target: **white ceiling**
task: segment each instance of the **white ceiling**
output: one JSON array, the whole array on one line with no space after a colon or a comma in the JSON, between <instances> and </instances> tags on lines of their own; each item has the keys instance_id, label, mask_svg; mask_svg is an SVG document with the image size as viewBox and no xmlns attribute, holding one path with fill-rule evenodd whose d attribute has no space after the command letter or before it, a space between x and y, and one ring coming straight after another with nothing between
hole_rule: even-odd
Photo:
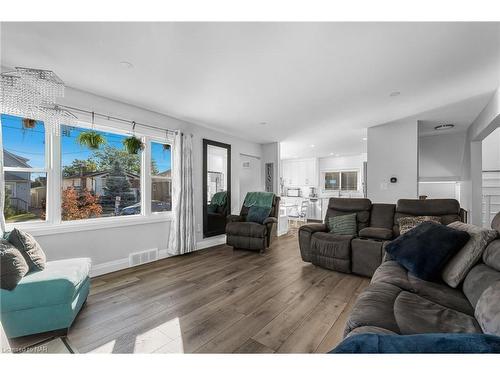
<instances>
[{"instance_id":1,"label":"white ceiling","mask_svg":"<svg viewBox=\"0 0 500 375\"><path fill-rule=\"evenodd\" d=\"M492 91L500 85L500 23L456 23L1 23L1 63L5 66L25 66L52 69L70 86L208 126L257 142L282 141L282 156L325 156L331 153L348 154L364 152L366 128L440 107ZM127 69L120 66L120 61L130 61L135 68ZM389 97L392 91L401 91L401 96Z\"/></svg>"}]
</instances>

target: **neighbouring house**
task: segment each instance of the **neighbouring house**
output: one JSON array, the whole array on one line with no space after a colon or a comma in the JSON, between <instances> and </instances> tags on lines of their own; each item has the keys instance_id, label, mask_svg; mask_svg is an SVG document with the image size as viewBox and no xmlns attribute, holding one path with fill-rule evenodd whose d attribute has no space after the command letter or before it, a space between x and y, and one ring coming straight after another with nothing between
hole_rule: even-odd
<instances>
[{"instance_id":1,"label":"neighbouring house","mask_svg":"<svg viewBox=\"0 0 500 375\"><path fill-rule=\"evenodd\" d=\"M10 207L16 211L29 211L29 207L31 206L31 172L23 172L5 171L5 188L6 196L8 196L10 201ZM28 163L29 159L19 156L4 149L3 152L5 167L22 168L32 168Z\"/></svg>"},{"instance_id":2,"label":"neighbouring house","mask_svg":"<svg viewBox=\"0 0 500 375\"><path fill-rule=\"evenodd\" d=\"M91 172L75 175L63 177L63 190L72 187L79 193L85 189L89 190L92 194L96 194L100 196L105 196L105 192L104 188L106 184L106 180L109 174L109 171L105 171ZM129 172L125 172L130 183L136 200L140 200L140 176Z\"/></svg>"},{"instance_id":3,"label":"neighbouring house","mask_svg":"<svg viewBox=\"0 0 500 375\"><path fill-rule=\"evenodd\" d=\"M163 201L167 198L168 201L170 201L172 192L172 186L171 169L167 170L152 176L152 200Z\"/></svg>"}]
</instances>

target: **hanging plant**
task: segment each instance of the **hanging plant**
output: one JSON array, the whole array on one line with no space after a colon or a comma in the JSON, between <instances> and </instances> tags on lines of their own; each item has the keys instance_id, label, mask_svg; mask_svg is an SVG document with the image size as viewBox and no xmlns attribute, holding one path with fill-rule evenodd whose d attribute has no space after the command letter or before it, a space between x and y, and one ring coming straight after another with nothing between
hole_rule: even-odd
<instances>
[{"instance_id":1,"label":"hanging plant","mask_svg":"<svg viewBox=\"0 0 500 375\"><path fill-rule=\"evenodd\" d=\"M36 127L36 120L31 119L27 118L23 118L22 123L24 129L32 129Z\"/></svg>"},{"instance_id":2,"label":"hanging plant","mask_svg":"<svg viewBox=\"0 0 500 375\"><path fill-rule=\"evenodd\" d=\"M144 149L144 143L138 138L134 136L129 137L123 140L123 144L126 149L128 153L133 155L139 153L139 151Z\"/></svg>"},{"instance_id":3,"label":"hanging plant","mask_svg":"<svg viewBox=\"0 0 500 375\"><path fill-rule=\"evenodd\" d=\"M77 137L77 141L80 145L88 148L92 150L96 150L100 148L100 146L105 144L106 140L102 135L97 132L93 130L89 131L87 131L80 133Z\"/></svg>"}]
</instances>

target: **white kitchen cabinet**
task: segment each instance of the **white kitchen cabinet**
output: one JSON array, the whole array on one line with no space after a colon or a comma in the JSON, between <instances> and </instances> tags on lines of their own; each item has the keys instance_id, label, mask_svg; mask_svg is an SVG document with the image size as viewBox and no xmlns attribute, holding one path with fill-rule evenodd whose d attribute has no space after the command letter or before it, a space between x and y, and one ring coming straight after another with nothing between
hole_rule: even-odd
<instances>
[{"instance_id":1,"label":"white kitchen cabinet","mask_svg":"<svg viewBox=\"0 0 500 375\"><path fill-rule=\"evenodd\" d=\"M309 159L303 159L283 160L282 163L283 168L282 171L282 175L285 186L292 187L302 187L311 186L318 187L318 163L316 158L311 158Z\"/></svg>"}]
</instances>

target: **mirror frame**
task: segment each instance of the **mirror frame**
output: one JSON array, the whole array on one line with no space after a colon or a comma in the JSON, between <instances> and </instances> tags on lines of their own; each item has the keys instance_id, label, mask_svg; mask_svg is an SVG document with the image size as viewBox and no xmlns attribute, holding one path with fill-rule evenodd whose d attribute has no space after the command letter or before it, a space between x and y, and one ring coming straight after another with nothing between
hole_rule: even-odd
<instances>
[{"instance_id":1,"label":"mirror frame","mask_svg":"<svg viewBox=\"0 0 500 375\"><path fill-rule=\"evenodd\" d=\"M227 150L227 176L228 210L228 214L231 214L231 145L219 142L206 139L203 139L203 169L202 167L203 178L203 238L205 238L223 234L225 234L225 227L220 231L214 231L208 232L207 209L207 195L208 169L207 171L208 163L207 156L208 146L213 146L223 148Z\"/></svg>"}]
</instances>

